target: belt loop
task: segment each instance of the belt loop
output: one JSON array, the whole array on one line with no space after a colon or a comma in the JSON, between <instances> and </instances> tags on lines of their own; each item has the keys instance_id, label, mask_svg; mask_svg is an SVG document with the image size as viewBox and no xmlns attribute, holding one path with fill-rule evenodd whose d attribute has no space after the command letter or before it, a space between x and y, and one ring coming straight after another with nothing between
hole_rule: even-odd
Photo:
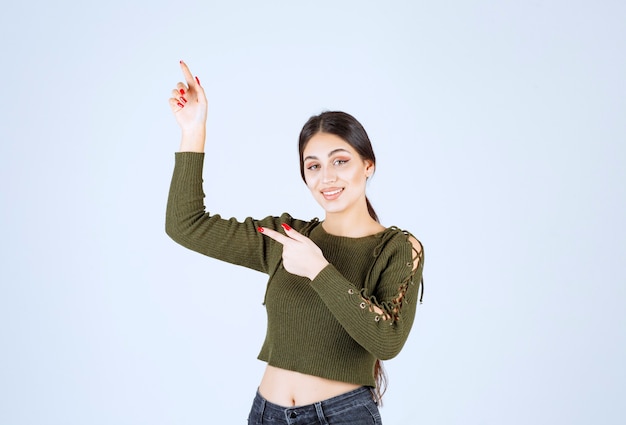
<instances>
[{"instance_id":1,"label":"belt loop","mask_svg":"<svg viewBox=\"0 0 626 425\"><path fill-rule=\"evenodd\" d=\"M328 423L326 420L322 407L322 402L316 402L314 404L319 421L320 425L328 425Z\"/></svg>"}]
</instances>

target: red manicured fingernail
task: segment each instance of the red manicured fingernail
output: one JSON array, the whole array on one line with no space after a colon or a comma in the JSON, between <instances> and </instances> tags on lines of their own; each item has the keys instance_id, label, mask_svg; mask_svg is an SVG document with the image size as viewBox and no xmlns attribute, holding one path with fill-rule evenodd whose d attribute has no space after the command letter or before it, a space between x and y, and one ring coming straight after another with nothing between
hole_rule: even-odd
<instances>
[{"instance_id":1,"label":"red manicured fingernail","mask_svg":"<svg viewBox=\"0 0 626 425\"><path fill-rule=\"evenodd\" d=\"M178 102L177 105L181 108L185 107L184 106L182 103Z\"/></svg>"},{"instance_id":2,"label":"red manicured fingernail","mask_svg":"<svg viewBox=\"0 0 626 425\"><path fill-rule=\"evenodd\" d=\"M291 228L288 224L284 223L282 223L281 226L287 231L291 230Z\"/></svg>"},{"instance_id":3,"label":"red manicured fingernail","mask_svg":"<svg viewBox=\"0 0 626 425\"><path fill-rule=\"evenodd\" d=\"M199 78L196 76L195 78L199 86L200 84L201 86Z\"/></svg>"},{"instance_id":4,"label":"red manicured fingernail","mask_svg":"<svg viewBox=\"0 0 626 425\"><path fill-rule=\"evenodd\" d=\"M184 89L180 89L179 91L181 95L184 95L185 93Z\"/></svg>"},{"instance_id":5,"label":"red manicured fingernail","mask_svg":"<svg viewBox=\"0 0 626 425\"><path fill-rule=\"evenodd\" d=\"M184 102L182 103L187 103L187 101L185 97L181 96L181 98L180 99Z\"/></svg>"},{"instance_id":6,"label":"red manicured fingernail","mask_svg":"<svg viewBox=\"0 0 626 425\"><path fill-rule=\"evenodd\" d=\"M257 230L262 233L264 232L264 229L261 227L257 227Z\"/></svg>"}]
</instances>

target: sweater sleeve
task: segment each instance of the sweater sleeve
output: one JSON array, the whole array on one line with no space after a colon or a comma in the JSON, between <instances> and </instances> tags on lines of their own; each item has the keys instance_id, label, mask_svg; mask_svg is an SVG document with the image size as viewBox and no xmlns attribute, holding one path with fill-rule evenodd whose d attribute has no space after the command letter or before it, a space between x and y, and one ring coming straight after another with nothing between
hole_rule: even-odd
<instances>
[{"instance_id":1,"label":"sweater sleeve","mask_svg":"<svg viewBox=\"0 0 626 425\"><path fill-rule=\"evenodd\" d=\"M395 247L385 260L385 264L378 275L374 291L369 294L367 289L360 289L348 280L331 264L325 267L311 283L313 287L330 311L353 339L378 359L387 360L396 356L405 344L415 317L419 288L422 284L423 249L416 253L407 237L407 242Z\"/></svg>"},{"instance_id":2,"label":"sweater sleeve","mask_svg":"<svg viewBox=\"0 0 626 425\"><path fill-rule=\"evenodd\" d=\"M204 157L204 153L178 152L175 157L175 165L169 192L166 214L165 232L176 242L190 249L213 258L268 273L273 256L280 258L282 250L277 250L276 244L272 239L265 237L257 231L258 225L274 229L284 222L299 228L287 213L279 217L267 217L261 220L255 220L249 217L240 222L234 218L224 219L218 214L212 214L205 211L202 174Z\"/></svg>"}]
</instances>

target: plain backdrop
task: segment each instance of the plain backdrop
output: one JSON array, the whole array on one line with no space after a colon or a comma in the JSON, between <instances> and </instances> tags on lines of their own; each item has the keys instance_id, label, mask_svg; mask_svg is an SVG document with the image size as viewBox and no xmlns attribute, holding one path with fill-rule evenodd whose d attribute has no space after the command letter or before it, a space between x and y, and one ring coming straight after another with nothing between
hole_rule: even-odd
<instances>
[{"instance_id":1,"label":"plain backdrop","mask_svg":"<svg viewBox=\"0 0 626 425\"><path fill-rule=\"evenodd\" d=\"M6 1L0 15L1 78L0 127L1 251L0 260L0 424L244 424L265 364L257 360L266 325L262 299L267 276L212 260L176 245L164 232L165 202L180 134L166 102L181 75L177 61L186 60L207 91L210 104L205 179L208 208L227 217L261 217L286 211L299 218L324 217L299 177L296 139L307 117L328 109L346 110L362 122L374 143L379 167L367 191L384 224L411 230L425 245L425 299L403 352L385 364L391 381L382 412L385 424L623 424L626 393L625 230L626 204L626 3L618 0L334 1L83 1Z\"/></svg>"}]
</instances>

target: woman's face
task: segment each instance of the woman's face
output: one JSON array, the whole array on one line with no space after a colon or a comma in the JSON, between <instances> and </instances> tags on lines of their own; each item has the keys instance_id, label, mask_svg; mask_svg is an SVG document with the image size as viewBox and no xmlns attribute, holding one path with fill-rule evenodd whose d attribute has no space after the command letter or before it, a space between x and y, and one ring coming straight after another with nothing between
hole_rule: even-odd
<instances>
[{"instance_id":1,"label":"woman's face","mask_svg":"<svg viewBox=\"0 0 626 425\"><path fill-rule=\"evenodd\" d=\"M320 132L313 136L306 145L303 154L305 180L314 197L327 213L339 213L352 211L356 208L366 208L365 197L366 180L374 171L374 163L369 160L363 160L353 147L341 138L332 134Z\"/></svg>"}]
</instances>

